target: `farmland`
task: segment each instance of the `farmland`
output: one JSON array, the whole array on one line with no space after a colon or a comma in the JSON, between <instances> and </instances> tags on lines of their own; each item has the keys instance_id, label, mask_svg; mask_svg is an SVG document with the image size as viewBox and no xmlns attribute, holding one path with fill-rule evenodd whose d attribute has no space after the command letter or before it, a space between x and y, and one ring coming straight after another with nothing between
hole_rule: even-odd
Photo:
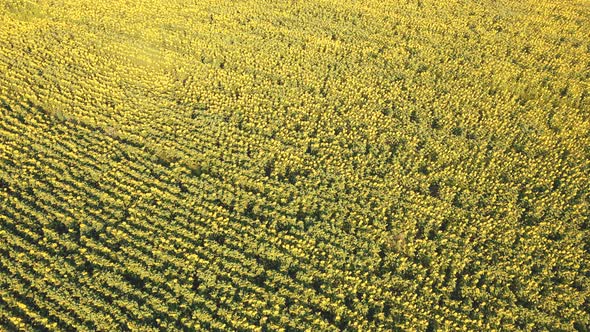
<instances>
[{"instance_id":1,"label":"farmland","mask_svg":"<svg viewBox=\"0 0 590 332\"><path fill-rule=\"evenodd\" d=\"M588 0L448 0L191 1L187 0L7 0L0 2L0 331L589 331L590 325L590 4Z\"/></svg>"}]
</instances>

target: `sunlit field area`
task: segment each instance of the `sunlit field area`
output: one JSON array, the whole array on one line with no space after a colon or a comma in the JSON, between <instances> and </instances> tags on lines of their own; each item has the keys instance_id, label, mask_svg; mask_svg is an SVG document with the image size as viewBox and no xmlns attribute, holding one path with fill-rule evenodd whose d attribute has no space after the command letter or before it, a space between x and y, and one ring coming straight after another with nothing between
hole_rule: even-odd
<instances>
[{"instance_id":1,"label":"sunlit field area","mask_svg":"<svg viewBox=\"0 0 590 332\"><path fill-rule=\"evenodd\" d=\"M233 0L4 0L0 2L0 331L590 331L590 0Z\"/></svg>"}]
</instances>

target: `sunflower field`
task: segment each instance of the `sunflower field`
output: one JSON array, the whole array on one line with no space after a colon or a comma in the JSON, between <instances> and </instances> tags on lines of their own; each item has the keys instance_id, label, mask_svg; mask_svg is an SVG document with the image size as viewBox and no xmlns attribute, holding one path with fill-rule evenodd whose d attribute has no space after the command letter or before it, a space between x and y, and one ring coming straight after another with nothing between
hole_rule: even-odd
<instances>
[{"instance_id":1,"label":"sunflower field","mask_svg":"<svg viewBox=\"0 0 590 332\"><path fill-rule=\"evenodd\" d=\"M582 0L78 0L4 0L0 2L0 331L590 331L590 0Z\"/></svg>"}]
</instances>

